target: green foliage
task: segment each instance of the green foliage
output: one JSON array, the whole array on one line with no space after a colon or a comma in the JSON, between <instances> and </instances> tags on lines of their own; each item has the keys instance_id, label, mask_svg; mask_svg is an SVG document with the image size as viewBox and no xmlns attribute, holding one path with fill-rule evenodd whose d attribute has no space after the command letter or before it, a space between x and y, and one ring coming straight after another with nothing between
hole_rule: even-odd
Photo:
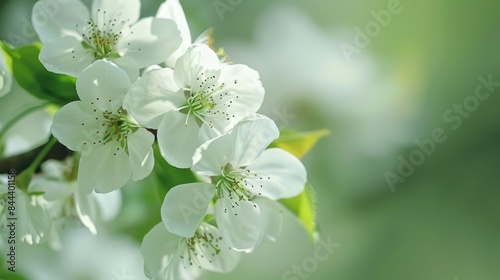
<instances>
[{"instance_id":1,"label":"green foliage","mask_svg":"<svg viewBox=\"0 0 500 280\"><path fill-rule=\"evenodd\" d=\"M167 163L162 157L157 143L155 142L153 146L155 160L155 164L153 172L156 179L158 190L158 195L162 200L168 191L172 188L180 184L192 183L198 181L190 169L180 169L172 166Z\"/></svg>"},{"instance_id":2,"label":"green foliage","mask_svg":"<svg viewBox=\"0 0 500 280\"><path fill-rule=\"evenodd\" d=\"M271 147L277 147L285 150L300 158L304 156L317 142L319 140L329 134L329 130L323 129L309 132L300 132L288 130L280 132L280 137L274 141L271 145Z\"/></svg>"},{"instance_id":3,"label":"green foliage","mask_svg":"<svg viewBox=\"0 0 500 280\"><path fill-rule=\"evenodd\" d=\"M297 217L304 227L313 241L316 241L318 237L316 219L316 195L312 186L307 182L303 192L297 196L292 198L279 200L279 201ZM282 131L280 137L271 144L271 147L277 147L285 150L300 158L308 152L317 142L321 138L329 134L328 130L324 129L310 132Z\"/></svg>"},{"instance_id":4,"label":"green foliage","mask_svg":"<svg viewBox=\"0 0 500 280\"><path fill-rule=\"evenodd\" d=\"M66 75L57 74L47 71L38 58L41 48L41 44L37 43L23 46L18 48L14 48L3 42L0 42L0 45L6 58L7 67L9 68L18 84L28 92L34 96L43 100L62 106L70 102L78 100L75 84L77 79Z\"/></svg>"},{"instance_id":5,"label":"green foliage","mask_svg":"<svg viewBox=\"0 0 500 280\"><path fill-rule=\"evenodd\" d=\"M307 182L303 192L297 196L292 198L279 200L280 202L296 216L302 224L306 230L313 241L317 240L318 236L316 220L316 194L312 186Z\"/></svg>"},{"instance_id":6,"label":"green foliage","mask_svg":"<svg viewBox=\"0 0 500 280\"><path fill-rule=\"evenodd\" d=\"M19 274L19 272L15 271L17 272L4 271L0 271L0 280L24 280L28 279Z\"/></svg>"}]
</instances>

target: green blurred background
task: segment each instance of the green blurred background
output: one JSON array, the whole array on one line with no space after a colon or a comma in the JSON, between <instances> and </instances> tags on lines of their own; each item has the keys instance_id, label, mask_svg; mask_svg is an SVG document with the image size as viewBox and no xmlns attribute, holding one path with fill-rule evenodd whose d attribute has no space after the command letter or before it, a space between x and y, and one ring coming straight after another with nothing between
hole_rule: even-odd
<instances>
[{"instance_id":1,"label":"green blurred background","mask_svg":"<svg viewBox=\"0 0 500 280\"><path fill-rule=\"evenodd\" d=\"M447 111L474 95L480 76L500 82L500 22L498 1L400 1L401 13L392 15L389 23L372 37L370 43L348 59L342 53L341 44L354 45L355 28L363 29L374 21L373 11L387 10L389 0L336 1L260 0L181 0L194 38L211 25L215 28L216 47L223 46L233 60L249 65L260 72L267 96L261 111L274 119L281 128L304 130L327 128L332 132L303 158L311 182L316 188L320 238L333 240L338 245L325 261L315 261L317 267L310 267L316 245L311 244L306 233L292 216L287 213L281 237L276 243L267 243L253 254L246 255L236 270L228 275L210 274L204 279L258 279L437 280L500 279L500 179L499 125L500 121L500 87L462 119L462 125L456 129L442 117ZM435 128L443 129L447 136L411 175L391 189L383 175L387 172L398 173L399 155L406 159L418 147L414 141L430 138ZM0 38L14 44L15 34L23 34L34 0L4 1L0 5ZM132 187L125 187L124 213L119 221L128 220L128 224L115 226L138 231L132 235L141 235L149 228L133 229L130 215L136 215L135 220L151 219L150 225L158 220L140 209L140 201L130 199L137 190ZM143 0L142 15L153 15L162 1ZM282 278L295 265L307 267L303 274ZM221 3L231 8L221 14L215 6Z\"/></svg>"}]
</instances>

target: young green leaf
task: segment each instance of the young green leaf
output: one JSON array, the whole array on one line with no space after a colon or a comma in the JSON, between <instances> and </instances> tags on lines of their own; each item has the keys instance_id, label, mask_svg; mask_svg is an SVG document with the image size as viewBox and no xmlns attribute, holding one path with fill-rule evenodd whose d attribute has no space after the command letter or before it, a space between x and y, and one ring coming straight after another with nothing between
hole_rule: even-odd
<instances>
[{"instance_id":1,"label":"young green leaf","mask_svg":"<svg viewBox=\"0 0 500 280\"><path fill-rule=\"evenodd\" d=\"M318 236L316 220L316 194L312 186L307 182L303 192L297 196L292 198L279 200L280 202L296 216L304 227L314 243L317 240Z\"/></svg>"},{"instance_id":2,"label":"young green leaf","mask_svg":"<svg viewBox=\"0 0 500 280\"><path fill-rule=\"evenodd\" d=\"M41 43L35 43L30 45L26 45L18 48L14 48L3 42L0 42L1 48L6 57L6 63L8 67L18 84L28 92L36 97L61 106L78 99L75 85L76 78L65 75L57 74L47 71L38 59L41 47Z\"/></svg>"},{"instance_id":3,"label":"young green leaf","mask_svg":"<svg viewBox=\"0 0 500 280\"><path fill-rule=\"evenodd\" d=\"M271 147L277 147L285 150L300 158L306 154L316 143L320 139L328 135L330 131L323 129L309 132L285 131L282 131L280 137L271 143Z\"/></svg>"}]
</instances>

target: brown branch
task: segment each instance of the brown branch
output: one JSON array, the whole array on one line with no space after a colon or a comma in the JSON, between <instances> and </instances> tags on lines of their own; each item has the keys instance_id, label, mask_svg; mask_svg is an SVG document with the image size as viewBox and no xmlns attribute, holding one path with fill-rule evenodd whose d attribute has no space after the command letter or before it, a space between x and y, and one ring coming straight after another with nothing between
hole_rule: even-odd
<instances>
[{"instance_id":1,"label":"brown branch","mask_svg":"<svg viewBox=\"0 0 500 280\"><path fill-rule=\"evenodd\" d=\"M11 169L15 169L17 173L19 173L26 169L33 161L43 148L43 146L37 148L19 155L13 156L8 158L0 159L0 174L6 174ZM51 159L62 160L74 153L68 149L63 145L57 142L54 146L43 160L44 161ZM38 167L37 171L40 169Z\"/></svg>"}]
</instances>

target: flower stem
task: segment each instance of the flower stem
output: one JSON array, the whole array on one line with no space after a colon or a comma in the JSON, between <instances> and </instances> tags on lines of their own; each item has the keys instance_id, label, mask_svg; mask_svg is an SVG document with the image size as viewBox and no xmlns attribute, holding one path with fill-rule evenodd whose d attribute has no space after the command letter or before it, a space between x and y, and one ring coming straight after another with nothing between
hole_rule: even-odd
<instances>
[{"instance_id":1,"label":"flower stem","mask_svg":"<svg viewBox=\"0 0 500 280\"><path fill-rule=\"evenodd\" d=\"M56 138L52 136L49 141L35 158L31 164L25 170L20 173L17 179L17 187L22 190L27 191L27 189L36 170L42 162L54 145L58 142Z\"/></svg>"},{"instance_id":2,"label":"flower stem","mask_svg":"<svg viewBox=\"0 0 500 280\"><path fill-rule=\"evenodd\" d=\"M9 129L13 127L19 120L26 116L30 113L44 107L48 105L50 103L42 103L42 104L35 106L34 106L23 111L17 115L12 119L5 124L3 128L0 132L0 141L1 141Z\"/></svg>"}]
</instances>

